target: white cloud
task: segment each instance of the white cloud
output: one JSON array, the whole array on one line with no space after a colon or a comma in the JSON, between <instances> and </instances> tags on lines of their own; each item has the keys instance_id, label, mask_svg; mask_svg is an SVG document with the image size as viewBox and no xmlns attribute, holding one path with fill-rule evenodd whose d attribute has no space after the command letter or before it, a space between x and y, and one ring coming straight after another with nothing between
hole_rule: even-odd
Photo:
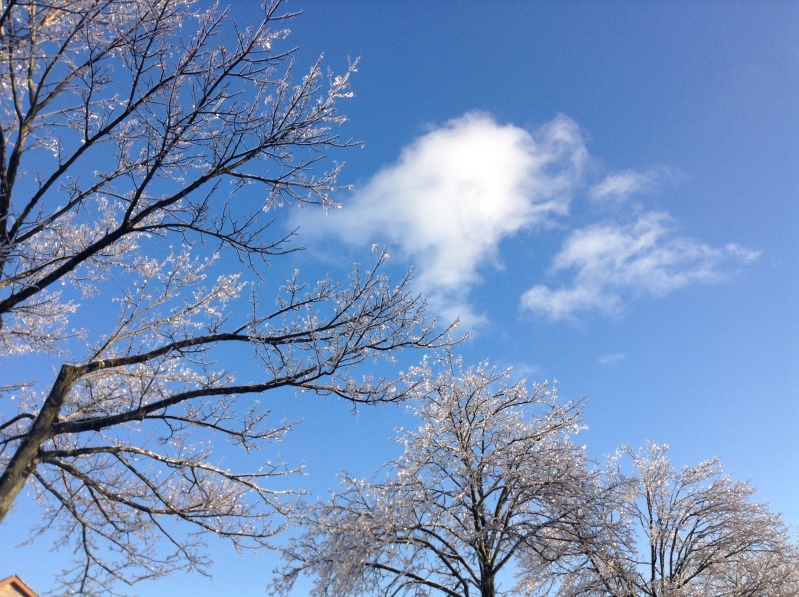
<instances>
[{"instance_id":1,"label":"white cloud","mask_svg":"<svg viewBox=\"0 0 799 597\"><path fill-rule=\"evenodd\" d=\"M597 358L597 362L602 365L611 365L623 361L625 357L625 353L611 353L613 354L602 355Z\"/></svg>"},{"instance_id":2,"label":"white cloud","mask_svg":"<svg viewBox=\"0 0 799 597\"><path fill-rule=\"evenodd\" d=\"M561 115L534 132L509 124L500 124L489 115L475 112L457 118L424 134L402 150L396 162L383 168L343 202L344 207L326 215L314 210L301 210L299 223L305 236L332 237L354 246L384 245L415 267L415 290L424 294L432 311L448 322L458 317L466 329L472 329L486 317L470 303L471 293L486 265L501 269L500 243L520 232L551 225L567 226L571 195L578 190L610 215L616 203L627 200L633 194L649 191L678 175L665 166L639 172L628 170L607 175L601 182L586 188L583 172L590 159L577 123ZM571 278L560 286L535 285L521 296L522 309L557 320L570 319L584 312L620 313L628 301L642 295L661 295L690 284L720 281L731 263L747 263L756 259L759 253L732 244L719 248L675 235L664 213L646 213L631 224L601 223L570 232L549 273Z\"/></svg>"},{"instance_id":3,"label":"white cloud","mask_svg":"<svg viewBox=\"0 0 799 597\"><path fill-rule=\"evenodd\" d=\"M499 124L487 114L469 113L425 134L403 150L397 162L384 168L344 202L344 207L324 217L305 212L301 223L305 233L331 235L351 244L388 244L416 265L416 287L425 294L432 307L446 318L460 317L468 327L482 319L468 304L469 290L479 280L479 268L487 264L501 266L497 247L501 240L568 211L570 192L580 179L587 152L577 124L562 115L533 133L510 124Z\"/></svg>"},{"instance_id":4,"label":"white cloud","mask_svg":"<svg viewBox=\"0 0 799 597\"><path fill-rule=\"evenodd\" d=\"M536 380L540 382L545 381L541 379L544 375L543 369L540 365L527 362L515 362L510 367L510 375L513 380L518 381L524 380L530 382Z\"/></svg>"},{"instance_id":5,"label":"white cloud","mask_svg":"<svg viewBox=\"0 0 799 597\"><path fill-rule=\"evenodd\" d=\"M537 285L526 292L521 299L522 307L555 320L573 318L577 312L595 310L613 313L619 310L627 298L642 294L661 295L692 283L704 283L718 281L724 278L723 267L727 261L750 262L757 258L758 253L735 245L716 248L694 240L676 236L668 225L669 217L662 213L648 213L631 225L603 224L591 226L573 232L556 258L552 268L553 272L575 271L572 283L554 290L544 285Z\"/></svg>"},{"instance_id":6,"label":"white cloud","mask_svg":"<svg viewBox=\"0 0 799 597\"><path fill-rule=\"evenodd\" d=\"M644 172L638 172L631 170L609 174L600 182L592 186L589 192L589 197L594 200L615 200L619 201L626 200L630 195L650 191L664 180L674 177L674 173L668 168L660 167L650 169Z\"/></svg>"}]
</instances>

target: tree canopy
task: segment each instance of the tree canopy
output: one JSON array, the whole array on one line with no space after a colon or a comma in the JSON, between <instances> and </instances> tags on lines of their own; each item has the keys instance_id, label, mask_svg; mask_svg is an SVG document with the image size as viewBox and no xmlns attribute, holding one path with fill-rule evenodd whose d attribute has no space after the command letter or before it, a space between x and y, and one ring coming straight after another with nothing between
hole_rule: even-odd
<instances>
[{"instance_id":1,"label":"tree canopy","mask_svg":"<svg viewBox=\"0 0 799 597\"><path fill-rule=\"evenodd\" d=\"M328 501L308 507L301 520L304 533L284 550L285 566L278 571L275 589L287 595L300 573L310 574L314 580L313 596L372 595L441 595L458 597L498 595L497 575L527 553L539 561L555 561L565 553L567 529L579 518L592 479L583 450L572 442L571 436L581 428L580 404L558 404L556 389L546 384L533 384L529 390L524 382L512 382L509 374L484 365L464 369L459 360L448 355L439 374L430 377L427 399L416 411L422 423L417 431L405 431L400 437L405 452L371 483L344 475L341 490ZM501 594L524 594L513 590Z\"/></svg>"},{"instance_id":2,"label":"tree canopy","mask_svg":"<svg viewBox=\"0 0 799 597\"><path fill-rule=\"evenodd\" d=\"M780 519L766 505L753 502L754 487L723 475L718 458L676 470L668 460L668 447L651 444L638 453L624 446L603 471L590 464L572 437L582 428L581 403L558 404L554 387L511 381L510 374L484 366L465 368L449 355L429 385L427 398L417 410L419 430L402 432L403 455L367 482L343 474L340 491L297 512L300 533L283 550L284 564L275 571L274 590L287 596L301 574L313 578L313 597L342 597L346 595L480 597L503 595L534 595L542 597L782 597L796 594L799 580L798 548Z\"/></svg>"},{"instance_id":3,"label":"tree canopy","mask_svg":"<svg viewBox=\"0 0 799 597\"><path fill-rule=\"evenodd\" d=\"M332 206L338 166L322 170L325 149L353 145L332 129L343 121L336 104L348 95L353 70L325 77L320 61L298 75L290 47L284 47L287 14L279 1L266 3L261 20L254 27L238 28L225 11L184 0L7 0L0 3L0 341L2 408L0 419L0 520L8 514L21 489L29 485L46 507L42 528L59 528L78 560L61 578L69 589L107 594L114 579L130 582L182 568L199 569L205 562L201 532L217 533L239 546L261 547L278 528L291 505L268 481L295 469L269 460L260 471L234 471L216 464L206 431L248 450L279 439L292 425L267 421L268 408L249 397L280 388L308 390L362 403L402 400L419 382L408 376L354 375L354 368L366 361L391 358L398 349L446 344L446 334L425 319L423 301L408 293L408 277L393 283L380 271L387 254L378 250L373 267L356 269L345 285L329 279L306 285L299 273L279 288L268 288L259 277L269 261L297 248L275 222L276 210L287 203ZM252 379L241 379L218 363L231 350L257 363ZM30 364L46 357L56 373L37 380Z\"/></svg>"},{"instance_id":4,"label":"tree canopy","mask_svg":"<svg viewBox=\"0 0 799 597\"><path fill-rule=\"evenodd\" d=\"M797 550L779 516L771 512L767 505L751 501L755 490L750 484L732 479L723 472L718 458L678 469L673 467L668 457L669 447L649 443L644 450L636 451L624 446L610 462L603 481L612 497L603 501L596 510L596 516L582 521L601 529L591 534L592 542L584 542L582 551L562 568L563 575L552 575L560 584L554 594L564 597L590 596L615 597L681 597L696 596L719 597L779 597L798 594L799 586L799 562Z\"/></svg>"}]
</instances>

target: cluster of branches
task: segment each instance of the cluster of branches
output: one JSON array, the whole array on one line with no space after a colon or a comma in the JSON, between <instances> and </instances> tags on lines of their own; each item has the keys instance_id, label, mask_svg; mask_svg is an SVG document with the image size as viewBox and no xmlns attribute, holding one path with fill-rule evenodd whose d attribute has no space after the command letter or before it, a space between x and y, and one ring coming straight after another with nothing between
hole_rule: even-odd
<instances>
[{"instance_id":1,"label":"cluster of branches","mask_svg":"<svg viewBox=\"0 0 799 597\"><path fill-rule=\"evenodd\" d=\"M267 3L258 26L239 30L216 6L206 10L187 0L1 0L0 5L0 386L0 521L7 515L23 487L31 486L45 505L43 528L59 527L77 555L76 565L61 576L68 589L108 594L109 581L157 577L177 568L202 569L206 561L199 532L211 532L231 539L236 546L265 546L294 502L269 486L269 479L294 470L279 462L253 472L235 472L215 465L205 431L248 449L278 440L292 425L269 425L266 409L248 397L283 387L308 390L360 403L401 400L418 389L418 378L403 373L387 378L353 374L359 364L392 357L397 350L446 344L446 334L425 319L423 303L408 292L408 277L392 284L380 269L387 256L378 250L375 267L355 271L344 286L327 279L307 287L296 275L268 300L260 298L259 270L271 258L291 250L290 234L272 231L274 209L287 202L331 205L338 169L318 170L326 148L351 146L330 128L344 121L335 104L349 95L351 68L341 76L325 76L319 63L295 78L292 51L280 49L286 18L279 1ZM253 379L242 381L215 363L232 348L255 360ZM42 357L54 364L55 376L38 380L32 378ZM219 275L218 253L239 268ZM183 532L168 522L181 519L196 531Z\"/></svg>"},{"instance_id":2,"label":"cluster of branches","mask_svg":"<svg viewBox=\"0 0 799 597\"><path fill-rule=\"evenodd\" d=\"M483 366L463 371L458 360L448 357L441 372L433 378L428 370L428 401L416 412L423 422L418 432L409 432L400 439L406 447L402 458L390 464L389 478L372 484L344 476L341 491L328 502L309 507L302 518L306 531L283 551L288 564L281 570L274 589L287 595L300 573L310 573L317 579L314 595L395 594L465 596L475 593L484 596L494 596L496 576L519 552L531 547L549 555L551 531L579 510L586 477L583 452L569 441L569 433L579 429L580 405L558 406L554 392L545 385L535 386L529 394L523 383L509 384L507 374ZM530 407L542 410L540 416L525 417Z\"/></svg>"},{"instance_id":3,"label":"cluster of branches","mask_svg":"<svg viewBox=\"0 0 799 597\"><path fill-rule=\"evenodd\" d=\"M550 579L559 589L554 593L566 597L588 596L651 597L786 597L799 592L799 551L779 517L764 504L751 501L755 490L749 483L737 481L724 474L718 458L678 469L672 466L668 458L669 447L648 443L645 449L638 451L623 446L609 462L602 477L603 499L596 501L591 516L584 521L582 528L591 528L590 536L601 540L585 541L585 535L576 537L577 550L551 570Z\"/></svg>"},{"instance_id":4,"label":"cluster of branches","mask_svg":"<svg viewBox=\"0 0 799 597\"><path fill-rule=\"evenodd\" d=\"M341 492L307 507L297 521L303 531L283 550L284 565L276 571L273 589L288 596L301 574L314 578L313 597L364 595L396 596L493 597L500 594L575 597L787 597L799 591L799 551L779 519L764 505L751 502L752 487L724 476L717 459L676 471L668 462L668 447L650 445L641 453L623 447L603 472L588 464L583 450L571 440L581 426L581 404L558 405L553 387L534 384L529 392L523 382L512 383L508 374L483 366L464 369L459 361L447 355L442 371L429 386L429 400L419 409L420 429L403 433L404 454L371 482L343 475ZM516 585L501 590L499 581L511 578L510 568L515 571Z\"/></svg>"}]
</instances>

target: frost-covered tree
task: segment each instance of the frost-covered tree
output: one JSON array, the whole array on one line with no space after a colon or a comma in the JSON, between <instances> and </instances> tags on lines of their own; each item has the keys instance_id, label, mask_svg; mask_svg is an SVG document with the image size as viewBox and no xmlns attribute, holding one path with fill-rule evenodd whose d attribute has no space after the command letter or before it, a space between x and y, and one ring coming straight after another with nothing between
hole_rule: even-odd
<instances>
[{"instance_id":1,"label":"frost-covered tree","mask_svg":"<svg viewBox=\"0 0 799 597\"><path fill-rule=\"evenodd\" d=\"M640 453L624 447L611 462L605 480L616 494L615 501L604 501L604 510L597 511L598 516L582 522L604 528L602 541L591 540L580 555L563 567L558 590L550 593L565 597L589 596L616 597L786 597L799 594L799 554L781 521L767 506L751 501L754 491L750 484L733 480L724 474L718 459L676 470L668 459L669 447L650 444Z\"/></svg>"},{"instance_id":2,"label":"frost-covered tree","mask_svg":"<svg viewBox=\"0 0 799 597\"><path fill-rule=\"evenodd\" d=\"M217 533L239 546L263 546L291 505L270 487L270 478L290 471L279 462L252 473L217 466L209 438L223 438L247 450L279 439L290 425L270 424L254 396L279 388L297 388L368 404L402 399L417 383L401 373L386 378L354 375L353 367L407 347L430 347L444 339L423 317L423 305L407 292L407 278L392 285L379 269L386 256L378 252L375 268L355 271L344 286L327 279L308 286L297 276L271 290L260 276L269 259L292 250L290 236L271 227L276 209L286 203L330 204L338 170L319 171L325 149L350 145L329 128L342 122L335 103L348 95L350 71L325 77L319 62L297 77L291 50L283 46L286 19L279 2L268 2L255 26L236 27L224 10L187 0L0 0L0 473L0 521L7 515L21 490L28 485L45 506L42 528L61 528L64 543L77 551L77 566L60 577L74 590L107 594L109 580L152 578L177 568L204 567L201 532ZM237 377L221 363L252 360L247 379Z\"/></svg>"},{"instance_id":3,"label":"frost-covered tree","mask_svg":"<svg viewBox=\"0 0 799 597\"><path fill-rule=\"evenodd\" d=\"M302 532L284 550L285 565L275 572L274 590L287 595L301 573L313 577L315 596L395 595L466 597L470 595L490 597L500 594L498 575L504 568L512 581L512 562L527 552L538 562L555 560L565 552L562 539L584 509L587 487L593 483L582 451L570 438L581 426L580 404L558 405L554 388L535 384L529 392L524 382L511 383L507 372L499 372L484 365L463 370L459 361L447 358L441 373L428 385L429 400L416 411L422 423L418 431L403 431L404 454L370 483L344 475L341 490L328 501L309 506L301 520ZM521 586L518 591L510 588L501 594L524 594Z\"/></svg>"}]
</instances>

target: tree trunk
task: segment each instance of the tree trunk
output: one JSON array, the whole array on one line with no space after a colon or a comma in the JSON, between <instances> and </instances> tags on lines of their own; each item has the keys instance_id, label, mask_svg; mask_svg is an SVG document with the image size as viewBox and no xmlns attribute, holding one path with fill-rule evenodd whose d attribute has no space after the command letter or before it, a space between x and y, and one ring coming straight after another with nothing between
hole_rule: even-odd
<instances>
[{"instance_id":1,"label":"tree trunk","mask_svg":"<svg viewBox=\"0 0 799 597\"><path fill-rule=\"evenodd\" d=\"M494 574L492 573L490 574L483 574L481 578L481 597L496 597L495 578Z\"/></svg>"},{"instance_id":2,"label":"tree trunk","mask_svg":"<svg viewBox=\"0 0 799 597\"><path fill-rule=\"evenodd\" d=\"M10 510L17 496L24 486L36 467L36 457L41 446L52 437L52 426L57 419L64 401L72 386L79 378L78 369L70 365L63 365L60 370L55 382L41 410L11 459L6 469L0 477L0 523Z\"/></svg>"}]
</instances>

